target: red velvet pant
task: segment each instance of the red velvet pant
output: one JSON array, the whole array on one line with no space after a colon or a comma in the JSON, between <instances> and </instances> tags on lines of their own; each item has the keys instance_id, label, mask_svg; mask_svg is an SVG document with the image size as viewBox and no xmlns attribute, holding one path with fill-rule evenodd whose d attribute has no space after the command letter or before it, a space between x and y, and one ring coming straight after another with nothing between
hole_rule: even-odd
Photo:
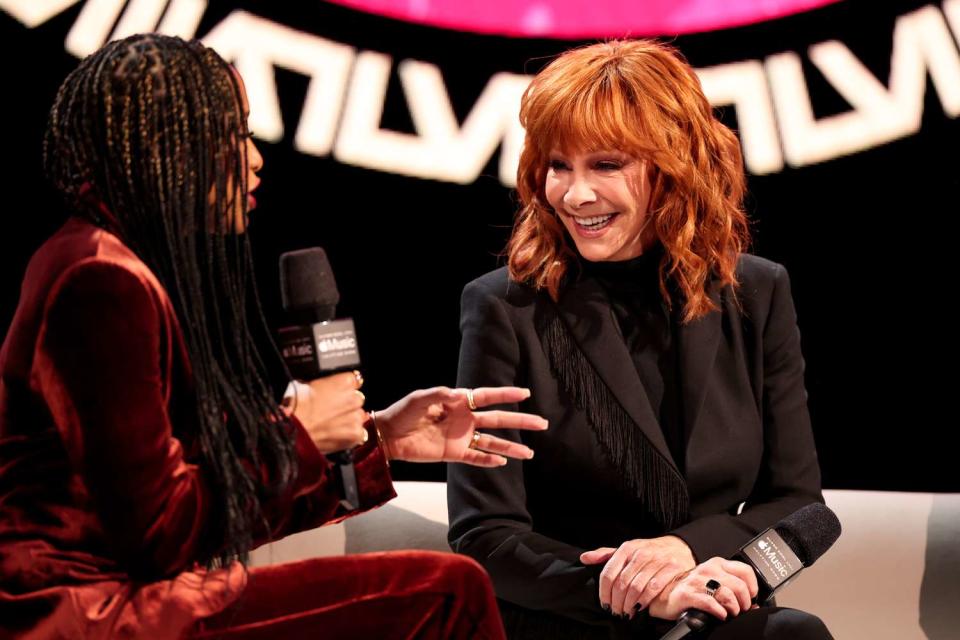
<instances>
[{"instance_id":1,"label":"red velvet pant","mask_svg":"<svg viewBox=\"0 0 960 640\"><path fill-rule=\"evenodd\" d=\"M415 638L460 639L503 639L504 634L491 584L484 570L473 561L462 556L432 552L406 551L313 559L251 569L246 589L237 603L225 611L202 622L190 638L242 640L275 640L290 638L357 638L383 640Z\"/></svg>"}]
</instances>

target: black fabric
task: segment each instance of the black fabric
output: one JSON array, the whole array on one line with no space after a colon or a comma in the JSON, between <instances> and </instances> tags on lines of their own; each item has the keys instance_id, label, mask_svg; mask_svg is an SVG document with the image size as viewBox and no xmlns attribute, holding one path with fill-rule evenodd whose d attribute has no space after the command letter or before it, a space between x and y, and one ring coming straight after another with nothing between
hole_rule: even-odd
<instances>
[{"instance_id":1,"label":"black fabric","mask_svg":"<svg viewBox=\"0 0 960 640\"><path fill-rule=\"evenodd\" d=\"M821 619L814 615L795 609L772 607L764 607L745 612L739 616L718 625L708 632L692 637L712 640L832 640L833 637Z\"/></svg>"},{"instance_id":2,"label":"black fabric","mask_svg":"<svg viewBox=\"0 0 960 640\"><path fill-rule=\"evenodd\" d=\"M562 392L578 410L584 413L603 453L620 472L623 492L640 497L650 516L660 528L670 529L688 520L689 498L684 479L670 458L662 454L645 434L658 432L660 428L653 414L644 414L644 423L641 429L617 402L607 385L594 369L557 313L546 312L537 330L552 371L562 388ZM637 391L646 397L642 387Z\"/></svg>"},{"instance_id":3,"label":"black fabric","mask_svg":"<svg viewBox=\"0 0 960 640\"><path fill-rule=\"evenodd\" d=\"M664 251L658 244L654 249L631 260L619 262L583 262L584 275L596 278L608 294L611 308L655 416L679 471L683 474L687 433L683 429L679 392L678 353L675 340L682 303L675 295L669 307L660 288L659 270ZM668 284L668 293L673 290Z\"/></svg>"},{"instance_id":4,"label":"black fabric","mask_svg":"<svg viewBox=\"0 0 960 640\"><path fill-rule=\"evenodd\" d=\"M781 266L753 256L742 256L737 270L742 285L737 295L712 284L707 291L720 310L679 328L671 336L676 352L679 400L684 409L679 419L687 439L683 477L691 505L683 523L667 530L655 518L643 493L624 490L623 470L601 445L597 432L558 379L539 333L548 315L559 318L581 354L607 390L607 396L629 419L629 428L642 434L667 468L680 472L620 331L608 292L592 273L570 282L556 305L546 294L509 280L504 268L468 284L462 296L459 387L518 385L529 387L533 395L518 408L547 417L551 427L545 432L504 432L503 436L529 444L537 455L491 471L452 464L448 470L449 536L453 549L477 559L490 573L499 597L523 609L548 612L590 626L609 624L610 616L599 607L598 578L602 566L583 566L580 553L603 546L616 547L628 540L674 534L686 541L698 562L714 556L728 557L753 536L806 504L821 500L819 471L806 404L799 334L787 274Z\"/></svg>"},{"instance_id":5,"label":"black fabric","mask_svg":"<svg viewBox=\"0 0 960 640\"><path fill-rule=\"evenodd\" d=\"M497 600L509 640L656 640L669 632L676 625L675 621L658 620L639 613L631 620L616 619L611 616L607 623L599 625L587 625L549 612L524 609L503 600ZM742 612L739 616L723 621L714 619L705 630L686 636L691 640L833 640L833 636L819 617L796 609L769 606Z\"/></svg>"}]
</instances>

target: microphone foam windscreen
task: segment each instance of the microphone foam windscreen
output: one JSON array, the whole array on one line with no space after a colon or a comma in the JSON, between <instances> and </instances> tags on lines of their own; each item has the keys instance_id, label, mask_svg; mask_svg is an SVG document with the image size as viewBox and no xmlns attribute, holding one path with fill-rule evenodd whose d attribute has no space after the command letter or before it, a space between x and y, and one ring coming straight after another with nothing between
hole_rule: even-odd
<instances>
[{"instance_id":1,"label":"microphone foam windscreen","mask_svg":"<svg viewBox=\"0 0 960 640\"><path fill-rule=\"evenodd\" d=\"M813 503L800 509L781 520L774 528L806 567L811 565L832 546L841 534L841 524L834 512L822 503Z\"/></svg>"},{"instance_id":2,"label":"microphone foam windscreen","mask_svg":"<svg viewBox=\"0 0 960 640\"><path fill-rule=\"evenodd\" d=\"M325 250L318 247L283 253L280 257L280 277L282 304L285 311L294 312L325 307L335 307L339 302L339 293Z\"/></svg>"}]
</instances>

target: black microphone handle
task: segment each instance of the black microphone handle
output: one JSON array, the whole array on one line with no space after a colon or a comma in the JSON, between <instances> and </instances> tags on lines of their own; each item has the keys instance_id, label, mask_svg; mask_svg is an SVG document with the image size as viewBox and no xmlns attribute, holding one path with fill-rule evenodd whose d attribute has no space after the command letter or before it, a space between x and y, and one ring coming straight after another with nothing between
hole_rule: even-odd
<instances>
[{"instance_id":1,"label":"black microphone handle","mask_svg":"<svg viewBox=\"0 0 960 640\"><path fill-rule=\"evenodd\" d=\"M341 498L340 503L343 508L348 511L356 511L360 505L358 486L354 463L354 448L334 452L326 455L329 462L334 465L335 477L339 486Z\"/></svg>"},{"instance_id":2,"label":"black microphone handle","mask_svg":"<svg viewBox=\"0 0 960 640\"><path fill-rule=\"evenodd\" d=\"M691 609L686 611L679 617L676 625L666 634L662 636L660 640L678 640L685 637L689 634L695 632L699 632L717 619L705 612L695 609Z\"/></svg>"}]
</instances>

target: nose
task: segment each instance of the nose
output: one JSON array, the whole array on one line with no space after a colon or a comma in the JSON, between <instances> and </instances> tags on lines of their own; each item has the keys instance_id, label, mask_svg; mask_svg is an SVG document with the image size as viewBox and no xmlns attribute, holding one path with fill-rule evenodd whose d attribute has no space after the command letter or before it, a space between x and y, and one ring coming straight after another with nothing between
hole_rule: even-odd
<instances>
[{"instance_id":1,"label":"nose","mask_svg":"<svg viewBox=\"0 0 960 640\"><path fill-rule=\"evenodd\" d=\"M252 173L257 173L263 168L264 162L263 158L253 141L252 137L247 139L247 159L249 168Z\"/></svg>"},{"instance_id":2,"label":"nose","mask_svg":"<svg viewBox=\"0 0 960 640\"><path fill-rule=\"evenodd\" d=\"M585 205L596 201L596 195L586 176L579 172L574 171L571 176L569 185L563 198L564 204L573 209L578 209Z\"/></svg>"}]
</instances>

